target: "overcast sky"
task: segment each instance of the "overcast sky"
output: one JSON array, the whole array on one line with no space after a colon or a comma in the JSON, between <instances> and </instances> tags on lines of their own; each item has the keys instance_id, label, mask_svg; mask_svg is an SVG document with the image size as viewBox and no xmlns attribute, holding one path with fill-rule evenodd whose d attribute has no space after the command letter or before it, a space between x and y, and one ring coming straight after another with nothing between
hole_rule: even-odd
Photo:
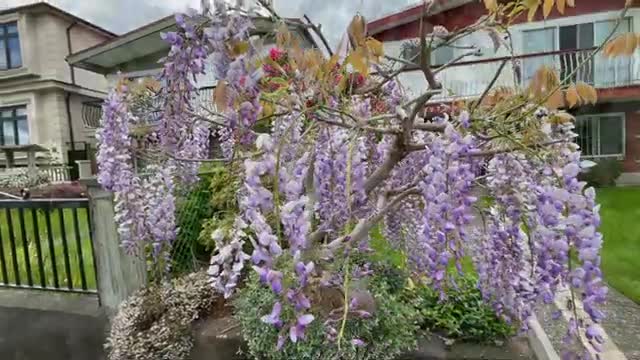
<instances>
[{"instance_id":1,"label":"overcast sky","mask_svg":"<svg viewBox=\"0 0 640 360\"><path fill-rule=\"evenodd\" d=\"M117 33L122 33L177 11L182 11L189 6L198 8L201 0L46 0L50 3L100 26ZM305 13L316 23L321 23L325 34L333 44L337 43L342 35L352 16L359 11L368 19L373 19L394 11L419 2L418 0L274 0L276 8L281 15L289 17L300 17ZM36 2L35 0L0 0L0 9Z\"/></svg>"}]
</instances>

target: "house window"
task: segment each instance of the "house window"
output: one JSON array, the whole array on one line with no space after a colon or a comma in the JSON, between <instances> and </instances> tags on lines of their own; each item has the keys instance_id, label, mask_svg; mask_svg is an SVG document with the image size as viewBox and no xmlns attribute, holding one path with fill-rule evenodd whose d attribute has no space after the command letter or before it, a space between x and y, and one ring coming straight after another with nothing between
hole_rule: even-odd
<instances>
[{"instance_id":1,"label":"house window","mask_svg":"<svg viewBox=\"0 0 640 360\"><path fill-rule=\"evenodd\" d=\"M610 20L555 27L549 27L524 31L522 35L522 44L523 54L542 54L560 51L554 54L528 57L524 59L524 79L526 83L542 65L550 66L559 70L561 78L573 82L581 81L599 86L614 85L626 85L632 81L632 67L630 58L611 59L599 54L594 58L590 58L592 48L600 46L615 29L615 35L632 31L631 19L627 18L622 20L616 30L617 20Z\"/></svg>"},{"instance_id":2,"label":"house window","mask_svg":"<svg viewBox=\"0 0 640 360\"><path fill-rule=\"evenodd\" d=\"M0 70L4 70L18 68L22 67L22 59L20 47L20 43L18 31L17 22L12 22L10 23L0 24Z\"/></svg>"},{"instance_id":3,"label":"house window","mask_svg":"<svg viewBox=\"0 0 640 360\"><path fill-rule=\"evenodd\" d=\"M578 116L576 122L576 132L578 135L576 142L580 145L583 157L619 157L624 155L625 139L625 119L624 114L595 114L591 115Z\"/></svg>"},{"instance_id":4,"label":"house window","mask_svg":"<svg viewBox=\"0 0 640 360\"><path fill-rule=\"evenodd\" d=\"M23 145L29 143L29 134L26 110L26 106L19 106L21 107L5 108L0 108L0 145Z\"/></svg>"},{"instance_id":5,"label":"house window","mask_svg":"<svg viewBox=\"0 0 640 360\"><path fill-rule=\"evenodd\" d=\"M439 66L444 65L453 60L455 55L454 52L455 48L450 46L442 46L436 47L436 41L434 41L432 45L433 49L431 55L431 66ZM418 64L420 60L420 43L416 40L411 40L402 44L400 56L404 59Z\"/></svg>"}]
</instances>

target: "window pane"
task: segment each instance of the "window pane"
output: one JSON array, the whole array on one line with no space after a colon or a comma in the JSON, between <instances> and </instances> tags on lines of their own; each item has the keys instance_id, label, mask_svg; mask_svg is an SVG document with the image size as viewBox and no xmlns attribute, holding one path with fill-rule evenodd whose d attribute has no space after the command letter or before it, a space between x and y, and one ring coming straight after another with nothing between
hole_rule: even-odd
<instances>
[{"instance_id":1,"label":"window pane","mask_svg":"<svg viewBox=\"0 0 640 360\"><path fill-rule=\"evenodd\" d=\"M22 66L22 63L20 47L20 43L18 38L10 38L8 43L9 47L10 67L13 68L17 68Z\"/></svg>"},{"instance_id":2,"label":"window pane","mask_svg":"<svg viewBox=\"0 0 640 360\"><path fill-rule=\"evenodd\" d=\"M16 108L16 112L17 116L27 116L26 108L27 107L24 106Z\"/></svg>"},{"instance_id":3,"label":"window pane","mask_svg":"<svg viewBox=\"0 0 640 360\"><path fill-rule=\"evenodd\" d=\"M582 24L578 25L578 49L586 49L594 47L594 26L591 22L586 24Z\"/></svg>"},{"instance_id":4,"label":"window pane","mask_svg":"<svg viewBox=\"0 0 640 360\"><path fill-rule=\"evenodd\" d=\"M452 60L453 60L454 56L454 48L446 46L442 47L440 47L433 51L432 57L432 61L433 65L443 65L447 63Z\"/></svg>"},{"instance_id":5,"label":"window pane","mask_svg":"<svg viewBox=\"0 0 640 360\"><path fill-rule=\"evenodd\" d=\"M614 155L623 153L623 119L619 116L606 116L600 118L600 155Z\"/></svg>"},{"instance_id":6,"label":"window pane","mask_svg":"<svg viewBox=\"0 0 640 360\"><path fill-rule=\"evenodd\" d=\"M597 46L601 45L604 41L614 29L616 25L617 20L611 20L609 21L595 22L595 45ZM614 33L617 35L631 31L630 20L629 18L623 20Z\"/></svg>"},{"instance_id":7,"label":"window pane","mask_svg":"<svg viewBox=\"0 0 640 360\"><path fill-rule=\"evenodd\" d=\"M0 70L6 70L8 67L8 62L6 56L6 52L5 41L0 39Z\"/></svg>"},{"instance_id":8,"label":"window pane","mask_svg":"<svg viewBox=\"0 0 640 360\"><path fill-rule=\"evenodd\" d=\"M523 49L525 54L535 53L542 52L550 52L555 50L555 28L549 28L547 29L543 29L537 30L527 31L523 33Z\"/></svg>"},{"instance_id":9,"label":"window pane","mask_svg":"<svg viewBox=\"0 0 640 360\"><path fill-rule=\"evenodd\" d=\"M3 123L4 145L13 145L17 144L15 143L14 122L12 121L8 121L4 120Z\"/></svg>"},{"instance_id":10,"label":"window pane","mask_svg":"<svg viewBox=\"0 0 640 360\"><path fill-rule=\"evenodd\" d=\"M17 24L15 23L11 23L13 24L8 24L7 27L8 34L16 34L18 33Z\"/></svg>"},{"instance_id":11,"label":"window pane","mask_svg":"<svg viewBox=\"0 0 640 360\"><path fill-rule=\"evenodd\" d=\"M3 118L8 119L13 118L13 109L6 109L0 111L0 118Z\"/></svg>"},{"instance_id":12,"label":"window pane","mask_svg":"<svg viewBox=\"0 0 640 360\"><path fill-rule=\"evenodd\" d=\"M0 25L0 35L4 35L5 31L5 30L4 26Z\"/></svg>"},{"instance_id":13,"label":"window pane","mask_svg":"<svg viewBox=\"0 0 640 360\"><path fill-rule=\"evenodd\" d=\"M597 147L597 118L589 116L578 116L576 122L576 133L578 134L578 138L575 140L580 147L581 152L583 156L588 156L597 155L595 150Z\"/></svg>"},{"instance_id":14,"label":"window pane","mask_svg":"<svg viewBox=\"0 0 640 360\"><path fill-rule=\"evenodd\" d=\"M569 26L559 27L559 50L572 50L577 48L577 39L578 35L577 30L577 25L573 25Z\"/></svg>"},{"instance_id":15,"label":"window pane","mask_svg":"<svg viewBox=\"0 0 640 360\"><path fill-rule=\"evenodd\" d=\"M28 124L26 119L22 120L17 121L18 128L18 144L22 145L27 144L29 144L29 137Z\"/></svg>"}]
</instances>

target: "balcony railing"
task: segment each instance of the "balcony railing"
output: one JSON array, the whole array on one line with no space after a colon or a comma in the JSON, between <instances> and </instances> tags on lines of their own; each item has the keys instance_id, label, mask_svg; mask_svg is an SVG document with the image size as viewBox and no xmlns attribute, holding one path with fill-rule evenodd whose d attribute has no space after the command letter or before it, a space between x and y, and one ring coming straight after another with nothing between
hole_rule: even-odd
<instances>
[{"instance_id":1,"label":"balcony railing","mask_svg":"<svg viewBox=\"0 0 640 360\"><path fill-rule=\"evenodd\" d=\"M437 76L446 91L431 100L435 102L477 97L481 95L491 82L503 62L508 61L495 83L494 87L504 86L514 88L522 88L528 85L536 71L543 65L550 66L556 70L561 79L565 79L569 82L576 82L581 81L600 89L640 85L640 57L636 55L629 57L608 58L600 53L592 57L593 49L559 51L524 55L513 57L505 57L463 62L454 65L439 72ZM416 94L428 87L420 70L411 70L400 75L402 83Z\"/></svg>"},{"instance_id":2,"label":"balcony railing","mask_svg":"<svg viewBox=\"0 0 640 360\"><path fill-rule=\"evenodd\" d=\"M95 101L89 101L82 104L82 116L85 127L89 129L95 129L100 127L100 122L103 114L102 107L102 101L99 100ZM200 88L196 96L194 94L193 105L195 110L199 111L203 108L214 112L215 106L213 99L214 87L209 86ZM143 115L150 116L152 121L158 120L162 113L162 100L157 97L149 99L145 104L140 104L138 108L132 110L135 115L139 116Z\"/></svg>"}]
</instances>

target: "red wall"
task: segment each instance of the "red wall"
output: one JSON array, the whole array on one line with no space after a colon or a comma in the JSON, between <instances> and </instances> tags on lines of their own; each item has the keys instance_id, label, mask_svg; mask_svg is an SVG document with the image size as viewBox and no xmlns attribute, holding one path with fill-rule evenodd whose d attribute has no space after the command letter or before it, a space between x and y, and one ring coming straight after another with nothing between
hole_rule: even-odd
<instances>
[{"instance_id":1,"label":"red wall","mask_svg":"<svg viewBox=\"0 0 640 360\"><path fill-rule=\"evenodd\" d=\"M450 31L462 28L474 23L483 15L487 13L482 1L474 1L474 2L427 18L427 21L433 25L441 25L446 27ZM624 7L625 0L581 0L577 1L576 8L567 8L564 15L560 14L554 9L548 19L552 19L565 16L574 16L592 13L621 9ZM374 35L378 40L385 41L394 41L417 37L419 33L419 29L420 19L415 20L415 21L386 30ZM406 15L416 14L415 8L406 11L400 14L392 15L386 18L378 20L373 25L377 25L394 22ZM515 21L518 23L527 21L526 16L522 16ZM535 21L542 21L542 11L538 10L538 15Z\"/></svg>"}]
</instances>

